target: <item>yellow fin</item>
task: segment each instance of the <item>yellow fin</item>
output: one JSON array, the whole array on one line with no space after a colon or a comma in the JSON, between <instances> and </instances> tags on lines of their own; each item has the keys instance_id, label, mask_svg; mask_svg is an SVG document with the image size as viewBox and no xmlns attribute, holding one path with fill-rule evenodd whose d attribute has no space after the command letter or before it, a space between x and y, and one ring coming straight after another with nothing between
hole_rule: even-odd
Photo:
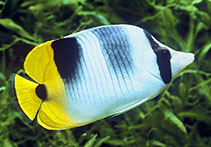
<instances>
[{"instance_id":1,"label":"yellow fin","mask_svg":"<svg viewBox=\"0 0 211 147\"><path fill-rule=\"evenodd\" d=\"M23 111L28 117L31 120L33 120L35 117L39 109L42 102L42 100L36 96L35 90L38 84L34 82L28 80L18 75L15 75L14 83L14 87L18 103L20 107Z\"/></svg>"},{"instance_id":2,"label":"yellow fin","mask_svg":"<svg viewBox=\"0 0 211 147\"><path fill-rule=\"evenodd\" d=\"M42 84L43 82L48 80L50 78L48 73L46 73L47 68L51 60L53 60L53 53L51 47L51 42L53 41L48 41L35 47L27 56L24 63L24 68L26 72L31 78L37 82Z\"/></svg>"},{"instance_id":3,"label":"yellow fin","mask_svg":"<svg viewBox=\"0 0 211 147\"><path fill-rule=\"evenodd\" d=\"M65 102L65 91L64 84L62 80L57 71L54 70L56 69L54 62L51 62L48 67L51 71L55 71L55 72L52 72L52 75L50 76L54 77L49 81L44 82L45 86L46 84L48 96L49 98L43 102L39 112L37 116L38 123L45 128L51 130L63 130L69 128L75 127L80 125L82 125L78 123L73 121L69 115L67 111L66 105Z\"/></svg>"},{"instance_id":4,"label":"yellow fin","mask_svg":"<svg viewBox=\"0 0 211 147\"><path fill-rule=\"evenodd\" d=\"M43 102L38 113L37 114L37 120L40 125L47 129L52 130L61 130L73 127L80 125L79 124L71 120L71 119L67 111L66 105L65 102L66 102L65 89L63 81L57 69L57 67L54 60L54 52L52 47L51 46L52 41L48 41L36 47L28 54L24 63L24 67L27 74L34 80L40 84L44 84L46 88L47 92L47 99L43 101Z\"/></svg>"},{"instance_id":5,"label":"yellow fin","mask_svg":"<svg viewBox=\"0 0 211 147\"><path fill-rule=\"evenodd\" d=\"M47 101L43 103L37 117L38 123L45 128L51 130L63 130L69 128L75 127L78 126L78 123L71 121L69 115L67 115L67 111L66 113L64 107L60 106L56 103L53 101Z\"/></svg>"}]
</instances>

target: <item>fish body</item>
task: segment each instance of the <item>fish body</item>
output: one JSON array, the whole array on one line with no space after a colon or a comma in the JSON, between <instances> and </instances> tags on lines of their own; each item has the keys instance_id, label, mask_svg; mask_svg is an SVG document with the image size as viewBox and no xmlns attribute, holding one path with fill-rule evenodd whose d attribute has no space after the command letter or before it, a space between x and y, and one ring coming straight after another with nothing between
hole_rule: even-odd
<instances>
[{"instance_id":1,"label":"fish body","mask_svg":"<svg viewBox=\"0 0 211 147\"><path fill-rule=\"evenodd\" d=\"M148 32L142 28L130 25L108 25L85 30L59 39L46 42L36 47L28 54L24 63L24 68L26 72L35 82L30 81L23 78L18 75L14 75L14 91L21 109L32 121L37 116L38 123L45 128L53 130L59 130L81 126L112 115L117 115L129 110L154 97L160 93L175 76L194 60L194 55L191 53L185 53L173 50L158 41Z\"/></svg>"}]
</instances>

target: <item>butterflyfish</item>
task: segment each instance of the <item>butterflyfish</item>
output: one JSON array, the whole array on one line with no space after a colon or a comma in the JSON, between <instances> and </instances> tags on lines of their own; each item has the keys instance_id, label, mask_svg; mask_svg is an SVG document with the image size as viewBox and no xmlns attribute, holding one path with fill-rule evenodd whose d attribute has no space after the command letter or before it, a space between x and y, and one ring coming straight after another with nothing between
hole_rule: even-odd
<instances>
[{"instance_id":1,"label":"butterflyfish","mask_svg":"<svg viewBox=\"0 0 211 147\"><path fill-rule=\"evenodd\" d=\"M164 90L164 89L172 80L176 76L188 65L194 61L194 54L174 50L158 41L146 30L136 26L120 24L122 25L114 25L102 26L81 31L63 38L49 41L39 45L32 49L27 56L24 63L24 69L26 73L32 80L26 79L18 75L14 75L12 84L14 93L21 109L31 121L37 119L38 123L43 127L50 130L62 130L82 126L104 118L110 116L117 115L130 110L148 100L155 97Z\"/></svg>"}]
</instances>

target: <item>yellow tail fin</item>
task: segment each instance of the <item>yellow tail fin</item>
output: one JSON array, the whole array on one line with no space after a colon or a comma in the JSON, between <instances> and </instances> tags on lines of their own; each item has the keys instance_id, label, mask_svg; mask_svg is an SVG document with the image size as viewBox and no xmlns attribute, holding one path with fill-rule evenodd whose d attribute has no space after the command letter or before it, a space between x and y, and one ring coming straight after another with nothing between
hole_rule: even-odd
<instances>
[{"instance_id":1,"label":"yellow tail fin","mask_svg":"<svg viewBox=\"0 0 211 147\"><path fill-rule=\"evenodd\" d=\"M38 85L37 83L30 81L18 75L15 75L14 80L14 91L19 105L23 112L27 115L30 120L34 120L42 102L42 100L36 95L35 90Z\"/></svg>"}]
</instances>

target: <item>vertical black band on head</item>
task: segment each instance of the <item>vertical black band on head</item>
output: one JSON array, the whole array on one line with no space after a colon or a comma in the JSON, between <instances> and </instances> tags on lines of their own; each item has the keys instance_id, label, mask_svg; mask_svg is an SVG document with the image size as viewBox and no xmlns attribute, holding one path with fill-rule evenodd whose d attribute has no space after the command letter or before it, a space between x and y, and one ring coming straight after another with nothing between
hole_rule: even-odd
<instances>
[{"instance_id":1,"label":"vertical black band on head","mask_svg":"<svg viewBox=\"0 0 211 147\"><path fill-rule=\"evenodd\" d=\"M156 53L156 52L159 48L160 47L158 43L154 41L154 38L153 40L152 36L148 31L144 30L144 32L149 41L152 48L155 53Z\"/></svg>"},{"instance_id":2,"label":"vertical black band on head","mask_svg":"<svg viewBox=\"0 0 211 147\"><path fill-rule=\"evenodd\" d=\"M157 63L159 68L160 74L161 77L164 83L167 84L171 81L172 77L171 65L170 58L171 60L171 55L168 49L165 48L160 46L157 42L156 43L152 36L148 31L144 30L144 32L149 41L150 44L153 50L157 57Z\"/></svg>"},{"instance_id":3,"label":"vertical black band on head","mask_svg":"<svg viewBox=\"0 0 211 147\"><path fill-rule=\"evenodd\" d=\"M47 92L46 88L44 84L40 84L36 87L35 91L36 95L41 99L44 100L47 98Z\"/></svg>"},{"instance_id":4,"label":"vertical black band on head","mask_svg":"<svg viewBox=\"0 0 211 147\"><path fill-rule=\"evenodd\" d=\"M169 50L165 49L160 49L159 51L158 49L156 56L157 54L157 62L158 64L161 77L165 84L167 84L171 81L172 75L171 69L171 65L170 61L171 57Z\"/></svg>"}]
</instances>

